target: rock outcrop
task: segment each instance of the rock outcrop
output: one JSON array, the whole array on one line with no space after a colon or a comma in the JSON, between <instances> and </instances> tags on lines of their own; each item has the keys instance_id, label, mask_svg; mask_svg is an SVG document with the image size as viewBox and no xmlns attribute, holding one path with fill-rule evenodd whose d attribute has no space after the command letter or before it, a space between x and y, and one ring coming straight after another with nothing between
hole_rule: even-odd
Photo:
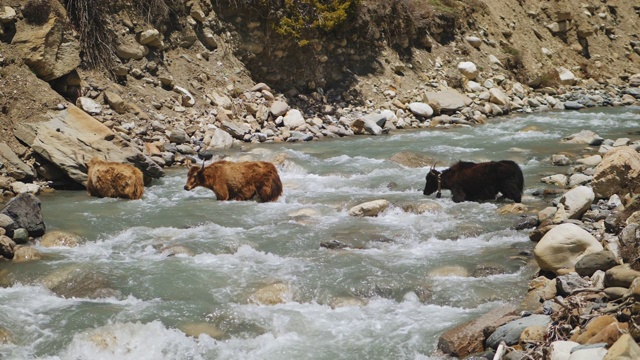
<instances>
[{"instance_id":1,"label":"rock outcrop","mask_svg":"<svg viewBox=\"0 0 640 360\"><path fill-rule=\"evenodd\" d=\"M36 123L18 123L15 127L14 132L17 138L27 144L38 154L48 161L54 164L74 181L86 186L87 176L85 164L94 157L113 162L130 163L136 166L147 176L151 178L158 178L164 176L164 171L152 160L140 151L118 136L110 129L72 104L65 109L57 111L50 111L47 115L50 120Z\"/></svg>"},{"instance_id":2,"label":"rock outcrop","mask_svg":"<svg viewBox=\"0 0 640 360\"><path fill-rule=\"evenodd\" d=\"M51 17L51 19L42 27L28 25L23 22L19 22L15 37L11 43L19 48L24 61L35 74L40 78L46 81L54 80L70 73L76 69L80 64L81 60L80 53L80 43L65 28L64 21L56 17Z\"/></svg>"},{"instance_id":3,"label":"rock outcrop","mask_svg":"<svg viewBox=\"0 0 640 360\"><path fill-rule=\"evenodd\" d=\"M632 147L619 147L607 152L596 168L592 185L594 192L598 198L607 198L614 194L622 196L631 193L636 193L640 192L640 154Z\"/></svg>"}]
</instances>

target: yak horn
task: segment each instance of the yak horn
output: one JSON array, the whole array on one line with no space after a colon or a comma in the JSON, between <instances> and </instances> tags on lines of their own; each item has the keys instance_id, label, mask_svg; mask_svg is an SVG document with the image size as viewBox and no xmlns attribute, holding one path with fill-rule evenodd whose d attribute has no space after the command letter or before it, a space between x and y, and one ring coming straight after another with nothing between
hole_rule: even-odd
<instances>
[{"instance_id":1,"label":"yak horn","mask_svg":"<svg viewBox=\"0 0 640 360\"><path fill-rule=\"evenodd\" d=\"M201 168L200 171L201 173L205 168L205 160L203 160L203 163Z\"/></svg>"},{"instance_id":2,"label":"yak horn","mask_svg":"<svg viewBox=\"0 0 640 360\"><path fill-rule=\"evenodd\" d=\"M434 170L437 164L437 162L435 162L431 167L430 171L431 170Z\"/></svg>"}]
</instances>

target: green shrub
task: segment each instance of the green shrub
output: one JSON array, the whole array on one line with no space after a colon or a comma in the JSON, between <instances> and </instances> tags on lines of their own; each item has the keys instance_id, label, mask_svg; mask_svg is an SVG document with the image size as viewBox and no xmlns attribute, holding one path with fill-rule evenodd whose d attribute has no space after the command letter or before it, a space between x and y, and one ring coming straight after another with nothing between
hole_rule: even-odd
<instances>
[{"instance_id":1,"label":"green shrub","mask_svg":"<svg viewBox=\"0 0 640 360\"><path fill-rule=\"evenodd\" d=\"M272 26L276 33L286 36L291 36L298 39L298 44L302 46L308 42L307 36L312 32L319 30L327 32L346 22L350 15L354 13L356 7L360 0L284 0L281 7L274 12L276 15L272 22ZM273 6L266 1L262 0L263 4L270 7Z\"/></svg>"},{"instance_id":2,"label":"green shrub","mask_svg":"<svg viewBox=\"0 0 640 360\"><path fill-rule=\"evenodd\" d=\"M51 13L52 9L51 5L50 0L28 0L22 9L22 14L24 18L27 23L37 25L41 25L47 22Z\"/></svg>"}]
</instances>

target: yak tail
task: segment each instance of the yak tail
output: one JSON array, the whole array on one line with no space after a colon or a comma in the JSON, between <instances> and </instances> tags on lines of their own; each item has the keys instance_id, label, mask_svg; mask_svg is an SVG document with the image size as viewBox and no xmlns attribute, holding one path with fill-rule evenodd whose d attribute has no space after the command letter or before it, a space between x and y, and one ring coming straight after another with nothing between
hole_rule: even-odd
<instances>
[{"instance_id":1,"label":"yak tail","mask_svg":"<svg viewBox=\"0 0 640 360\"><path fill-rule=\"evenodd\" d=\"M280 177L277 175L272 178L272 185L271 192L273 197L272 201L276 201L280 196L282 194L283 188L282 183Z\"/></svg>"},{"instance_id":2,"label":"yak tail","mask_svg":"<svg viewBox=\"0 0 640 360\"><path fill-rule=\"evenodd\" d=\"M283 189L282 183L276 168L273 164L269 163L268 179L266 179L263 185L258 189L257 188L259 197L262 202L274 202L281 196Z\"/></svg>"}]
</instances>

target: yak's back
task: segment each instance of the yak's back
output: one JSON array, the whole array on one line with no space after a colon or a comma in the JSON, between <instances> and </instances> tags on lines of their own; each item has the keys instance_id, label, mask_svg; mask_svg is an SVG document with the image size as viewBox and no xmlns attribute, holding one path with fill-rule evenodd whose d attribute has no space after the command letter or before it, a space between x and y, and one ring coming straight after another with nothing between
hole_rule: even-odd
<instances>
[{"instance_id":1,"label":"yak's back","mask_svg":"<svg viewBox=\"0 0 640 360\"><path fill-rule=\"evenodd\" d=\"M241 193L243 188L251 187L257 189L259 196L263 202L274 201L282 194L282 184L277 169L272 163L260 161L242 162L233 162L222 160L213 163L209 166L214 170L213 175L217 178L216 181L221 181L225 182L228 188L235 193Z\"/></svg>"},{"instance_id":2,"label":"yak's back","mask_svg":"<svg viewBox=\"0 0 640 360\"><path fill-rule=\"evenodd\" d=\"M144 181L142 171L131 164L127 164L112 162L107 162L94 159L86 165L88 165L88 173L87 188L88 192L91 196L133 199L138 199L142 197L144 193Z\"/></svg>"}]
</instances>

